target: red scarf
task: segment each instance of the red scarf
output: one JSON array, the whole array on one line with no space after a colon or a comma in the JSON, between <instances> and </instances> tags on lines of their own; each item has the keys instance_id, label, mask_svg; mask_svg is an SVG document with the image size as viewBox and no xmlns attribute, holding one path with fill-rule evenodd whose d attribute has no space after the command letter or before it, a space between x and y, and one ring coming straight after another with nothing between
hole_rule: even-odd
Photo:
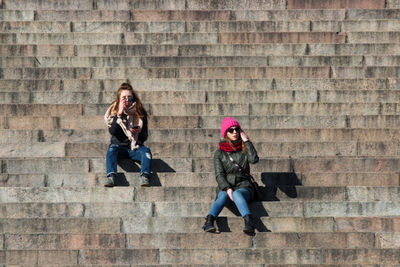
<instances>
[{"instance_id":1,"label":"red scarf","mask_svg":"<svg viewBox=\"0 0 400 267\"><path fill-rule=\"evenodd\" d=\"M221 150L226 152L230 152L241 151L242 149L242 140L240 139L237 140L232 142L232 146L229 142L225 141L221 141L219 144L220 151Z\"/></svg>"}]
</instances>

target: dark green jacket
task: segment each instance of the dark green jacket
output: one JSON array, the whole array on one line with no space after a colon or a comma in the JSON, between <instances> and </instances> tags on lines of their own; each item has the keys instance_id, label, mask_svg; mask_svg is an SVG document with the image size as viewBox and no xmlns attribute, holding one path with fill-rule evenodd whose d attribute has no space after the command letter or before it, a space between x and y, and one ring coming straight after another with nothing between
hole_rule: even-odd
<instances>
[{"instance_id":1,"label":"dark green jacket","mask_svg":"<svg viewBox=\"0 0 400 267\"><path fill-rule=\"evenodd\" d=\"M250 181L248 177L244 174L234 165L226 154L218 148L214 155L214 167L219 190L221 191L228 187L232 188L234 190L240 188L246 188L251 192L252 200L254 196L254 191ZM253 145L250 141L245 142L245 146L247 150L245 154L243 151L235 152L228 152L235 161L244 169L250 172L249 163L253 164L258 162L259 158L255 149Z\"/></svg>"}]
</instances>

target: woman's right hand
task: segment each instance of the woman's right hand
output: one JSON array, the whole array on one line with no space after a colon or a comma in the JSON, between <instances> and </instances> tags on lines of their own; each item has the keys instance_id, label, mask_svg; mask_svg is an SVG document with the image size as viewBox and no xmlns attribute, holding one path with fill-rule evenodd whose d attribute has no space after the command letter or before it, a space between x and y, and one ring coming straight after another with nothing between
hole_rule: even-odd
<instances>
[{"instance_id":1,"label":"woman's right hand","mask_svg":"<svg viewBox=\"0 0 400 267\"><path fill-rule=\"evenodd\" d=\"M124 112L125 108L125 104L126 105L124 100L123 99L119 102L118 109L118 114L120 115Z\"/></svg>"},{"instance_id":2,"label":"woman's right hand","mask_svg":"<svg viewBox=\"0 0 400 267\"><path fill-rule=\"evenodd\" d=\"M230 199L233 201L233 196L232 193L233 195L233 190L230 188L229 187L226 191Z\"/></svg>"}]
</instances>

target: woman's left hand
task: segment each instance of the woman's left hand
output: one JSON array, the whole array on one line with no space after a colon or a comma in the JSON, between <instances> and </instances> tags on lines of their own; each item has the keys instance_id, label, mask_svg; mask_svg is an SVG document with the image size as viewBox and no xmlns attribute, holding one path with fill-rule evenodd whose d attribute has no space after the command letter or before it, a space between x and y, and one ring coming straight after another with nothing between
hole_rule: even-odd
<instances>
[{"instance_id":1,"label":"woman's left hand","mask_svg":"<svg viewBox=\"0 0 400 267\"><path fill-rule=\"evenodd\" d=\"M245 142L249 140L246 134L242 129L240 132L241 139Z\"/></svg>"},{"instance_id":2,"label":"woman's left hand","mask_svg":"<svg viewBox=\"0 0 400 267\"><path fill-rule=\"evenodd\" d=\"M232 193L233 195L233 190L230 188L229 187L226 191L230 199L233 201L233 196Z\"/></svg>"},{"instance_id":3,"label":"woman's left hand","mask_svg":"<svg viewBox=\"0 0 400 267\"><path fill-rule=\"evenodd\" d=\"M130 131L133 133L138 133L142 130L139 128L130 128Z\"/></svg>"}]
</instances>

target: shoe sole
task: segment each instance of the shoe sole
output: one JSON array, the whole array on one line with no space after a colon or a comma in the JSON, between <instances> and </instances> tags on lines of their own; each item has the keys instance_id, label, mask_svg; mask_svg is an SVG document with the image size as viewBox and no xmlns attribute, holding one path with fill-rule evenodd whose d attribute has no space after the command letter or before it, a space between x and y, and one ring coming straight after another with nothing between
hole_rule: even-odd
<instances>
[{"instance_id":1,"label":"shoe sole","mask_svg":"<svg viewBox=\"0 0 400 267\"><path fill-rule=\"evenodd\" d=\"M105 184L104 187L114 187L114 185L109 184Z\"/></svg>"},{"instance_id":2,"label":"shoe sole","mask_svg":"<svg viewBox=\"0 0 400 267\"><path fill-rule=\"evenodd\" d=\"M244 229L243 232L247 234L253 234L256 232L253 230Z\"/></svg>"},{"instance_id":3,"label":"shoe sole","mask_svg":"<svg viewBox=\"0 0 400 267\"><path fill-rule=\"evenodd\" d=\"M150 187L150 185L148 184L141 184L141 187Z\"/></svg>"},{"instance_id":4,"label":"shoe sole","mask_svg":"<svg viewBox=\"0 0 400 267\"><path fill-rule=\"evenodd\" d=\"M212 233L216 232L216 228L211 228L203 231L207 232Z\"/></svg>"}]
</instances>

